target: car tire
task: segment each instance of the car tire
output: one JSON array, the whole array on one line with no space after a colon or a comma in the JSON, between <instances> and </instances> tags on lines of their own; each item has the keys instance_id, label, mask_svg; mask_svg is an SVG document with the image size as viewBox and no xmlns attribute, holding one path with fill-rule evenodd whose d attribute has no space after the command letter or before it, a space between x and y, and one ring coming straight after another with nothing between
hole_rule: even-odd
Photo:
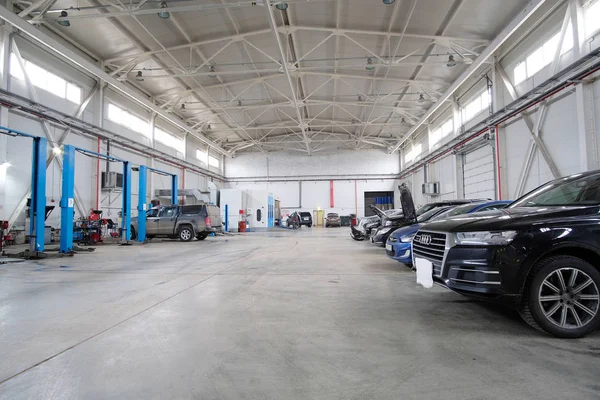
<instances>
[{"instance_id":1,"label":"car tire","mask_svg":"<svg viewBox=\"0 0 600 400\"><path fill-rule=\"evenodd\" d=\"M538 262L533 268L524 293L523 302L519 311L522 318L531 326L554 336L564 338L579 338L585 336L598 328L600 324L600 272L588 262L576 257L564 255L559 255L546 258Z\"/></svg>"},{"instance_id":2,"label":"car tire","mask_svg":"<svg viewBox=\"0 0 600 400\"><path fill-rule=\"evenodd\" d=\"M203 233L199 233L197 236L198 241L199 240L203 240L207 238L208 237L208 233L204 232Z\"/></svg>"},{"instance_id":3,"label":"car tire","mask_svg":"<svg viewBox=\"0 0 600 400\"><path fill-rule=\"evenodd\" d=\"M184 226L179 228L178 233L178 237L181 241L185 242L189 242L193 239L194 235L193 229L189 226Z\"/></svg>"},{"instance_id":4,"label":"car tire","mask_svg":"<svg viewBox=\"0 0 600 400\"><path fill-rule=\"evenodd\" d=\"M134 227L132 225L130 228L130 240L136 240L137 238L137 232L136 232Z\"/></svg>"},{"instance_id":5,"label":"car tire","mask_svg":"<svg viewBox=\"0 0 600 400\"><path fill-rule=\"evenodd\" d=\"M310 224L306 225L310 228L312 227L312 224Z\"/></svg>"}]
</instances>

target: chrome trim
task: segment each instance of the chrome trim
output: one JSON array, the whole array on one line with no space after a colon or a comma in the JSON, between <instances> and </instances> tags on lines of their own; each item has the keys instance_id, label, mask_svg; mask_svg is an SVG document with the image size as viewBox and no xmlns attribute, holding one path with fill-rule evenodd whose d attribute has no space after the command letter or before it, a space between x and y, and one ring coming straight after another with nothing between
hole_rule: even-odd
<instances>
[{"instance_id":1,"label":"chrome trim","mask_svg":"<svg viewBox=\"0 0 600 400\"><path fill-rule=\"evenodd\" d=\"M460 282L476 284L496 285L501 285L501 283L499 282L494 282L486 281L482 282L467 280L460 279L454 278L449 278L449 280L456 282Z\"/></svg>"},{"instance_id":2,"label":"chrome trim","mask_svg":"<svg viewBox=\"0 0 600 400\"><path fill-rule=\"evenodd\" d=\"M501 273L498 271L488 271L472 269L467 269L456 267L451 267L450 270L453 270L467 272L476 272L493 275L498 275Z\"/></svg>"},{"instance_id":3,"label":"chrome trim","mask_svg":"<svg viewBox=\"0 0 600 400\"><path fill-rule=\"evenodd\" d=\"M423 233L427 234L431 233L444 235L445 237L444 251L441 262L439 274L435 274L435 270L433 275L440 278L444 275L444 271L446 260L448 253L449 249L455 245L454 238L453 234L449 232L433 231L425 229L426 230L418 230L415 234L415 238L419 233ZM411 245L413 263L414 265L415 259L414 261L415 256L414 251L414 239ZM439 242L442 239L438 239Z\"/></svg>"}]
</instances>

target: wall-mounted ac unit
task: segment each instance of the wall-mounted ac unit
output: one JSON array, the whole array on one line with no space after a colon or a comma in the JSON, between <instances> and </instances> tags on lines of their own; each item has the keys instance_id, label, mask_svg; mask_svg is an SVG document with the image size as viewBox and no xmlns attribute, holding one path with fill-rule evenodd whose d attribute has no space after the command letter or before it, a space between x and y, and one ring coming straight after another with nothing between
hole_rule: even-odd
<instances>
[{"instance_id":1,"label":"wall-mounted ac unit","mask_svg":"<svg viewBox=\"0 0 600 400\"><path fill-rule=\"evenodd\" d=\"M427 195L439 195L440 193L440 183L438 182L430 182L422 184L422 194Z\"/></svg>"},{"instance_id":2,"label":"wall-mounted ac unit","mask_svg":"<svg viewBox=\"0 0 600 400\"><path fill-rule=\"evenodd\" d=\"M101 181L101 189L123 189L123 174L115 172L102 172Z\"/></svg>"}]
</instances>

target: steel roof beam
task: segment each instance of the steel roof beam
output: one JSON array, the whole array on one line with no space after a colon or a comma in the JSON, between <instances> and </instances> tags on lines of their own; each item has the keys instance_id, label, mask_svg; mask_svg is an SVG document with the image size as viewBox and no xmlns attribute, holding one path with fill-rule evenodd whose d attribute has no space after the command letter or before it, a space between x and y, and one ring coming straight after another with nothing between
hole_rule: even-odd
<instances>
[{"instance_id":1,"label":"steel roof beam","mask_svg":"<svg viewBox=\"0 0 600 400\"><path fill-rule=\"evenodd\" d=\"M419 121L409 132L407 136L390 149L390 154L396 151L405 143L447 100L451 100L452 96L468 79L472 77L481 66L497 51L499 47L511 37L515 31L523 25L533 14L538 9L547 1L545 0L530 0L527 4L521 11L481 53L477 58L452 84L441 97L438 102L434 103L428 111L423 115Z\"/></svg>"},{"instance_id":2,"label":"steel roof beam","mask_svg":"<svg viewBox=\"0 0 600 400\"><path fill-rule=\"evenodd\" d=\"M154 104L142 95L129 88L124 84L108 74L95 64L65 46L30 24L20 17L4 7L0 7L0 18L16 28L43 46L53 51L73 64L112 86L118 92L149 110L153 111L166 121L176 127L184 131L192 134L205 144L211 147L218 152L229 157L233 156L230 152L215 144L210 140L206 138L197 136L197 132L193 131L189 126L182 121L174 118Z\"/></svg>"}]
</instances>

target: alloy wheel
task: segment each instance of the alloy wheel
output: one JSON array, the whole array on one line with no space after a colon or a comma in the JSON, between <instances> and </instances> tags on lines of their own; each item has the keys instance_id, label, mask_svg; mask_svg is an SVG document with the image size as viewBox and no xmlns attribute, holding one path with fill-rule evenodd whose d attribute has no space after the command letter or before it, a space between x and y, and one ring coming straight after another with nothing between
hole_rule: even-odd
<instances>
[{"instance_id":1,"label":"alloy wheel","mask_svg":"<svg viewBox=\"0 0 600 400\"><path fill-rule=\"evenodd\" d=\"M191 233L188 229L183 229L180 235L182 239L186 241L190 239L191 237Z\"/></svg>"},{"instance_id":2,"label":"alloy wheel","mask_svg":"<svg viewBox=\"0 0 600 400\"><path fill-rule=\"evenodd\" d=\"M589 275L577 268L560 268L549 273L543 281L538 294L539 305L545 317L552 323L562 328L569 329L580 328L591 322L599 311L600 293L597 285Z\"/></svg>"}]
</instances>

